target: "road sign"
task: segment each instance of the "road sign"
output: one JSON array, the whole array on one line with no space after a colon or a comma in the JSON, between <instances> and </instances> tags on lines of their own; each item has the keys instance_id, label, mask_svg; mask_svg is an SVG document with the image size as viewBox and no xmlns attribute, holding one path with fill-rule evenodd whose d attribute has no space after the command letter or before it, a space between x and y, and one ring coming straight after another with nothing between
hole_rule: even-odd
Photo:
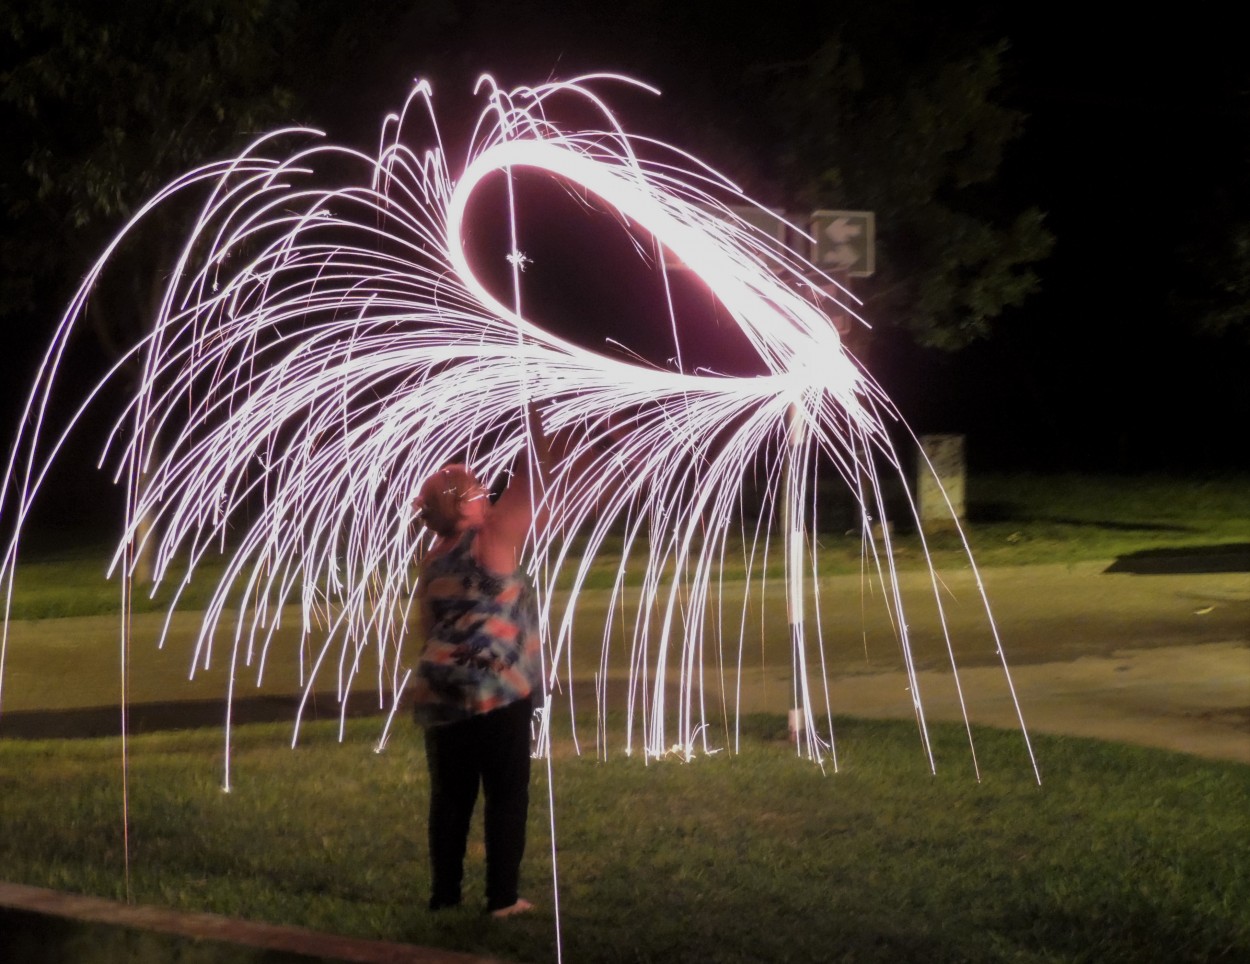
<instances>
[{"instance_id":1,"label":"road sign","mask_svg":"<svg viewBox=\"0 0 1250 964\"><path fill-rule=\"evenodd\" d=\"M842 274L852 277L868 277L875 271L875 216L873 211L851 211L819 210L812 213L810 224L811 233L815 240L812 261L816 266L833 275Z\"/></svg>"},{"instance_id":2,"label":"road sign","mask_svg":"<svg viewBox=\"0 0 1250 964\"><path fill-rule=\"evenodd\" d=\"M778 209L771 209L745 205L730 205L729 210L736 216L780 245L785 245L788 233L788 227L785 221L785 212Z\"/></svg>"}]
</instances>

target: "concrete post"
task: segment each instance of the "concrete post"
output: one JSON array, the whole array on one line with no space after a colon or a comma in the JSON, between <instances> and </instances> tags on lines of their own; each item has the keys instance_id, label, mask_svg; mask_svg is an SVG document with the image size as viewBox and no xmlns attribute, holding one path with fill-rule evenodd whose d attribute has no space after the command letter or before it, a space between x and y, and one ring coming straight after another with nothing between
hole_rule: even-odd
<instances>
[{"instance_id":1,"label":"concrete post","mask_svg":"<svg viewBox=\"0 0 1250 964\"><path fill-rule=\"evenodd\" d=\"M917 469L917 495L921 526L926 530L948 528L961 524L965 517L965 488L966 476L965 453L965 436L961 434L934 434L920 436L921 456Z\"/></svg>"}]
</instances>

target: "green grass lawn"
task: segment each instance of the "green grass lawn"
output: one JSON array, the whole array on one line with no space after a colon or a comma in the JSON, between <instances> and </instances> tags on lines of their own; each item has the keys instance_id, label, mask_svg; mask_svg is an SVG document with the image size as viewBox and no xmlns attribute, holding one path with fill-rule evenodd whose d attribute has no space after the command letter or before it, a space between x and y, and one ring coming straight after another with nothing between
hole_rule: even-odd
<instances>
[{"instance_id":1,"label":"green grass lawn","mask_svg":"<svg viewBox=\"0 0 1250 964\"><path fill-rule=\"evenodd\" d=\"M977 735L984 781L974 781L960 729L936 726L939 773L926 772L912 724L839 721L841 772L825 774L792 754L782 717L751 717L744 752L682 763L575 757L562 742L553 765L562 945L569 961L1236 961L1250 957L1249 767L1078 739L1037 738L1045 783L1034 783L1017 733L985 731ZM370 752L378 721L357 721L339 745L333 727L313 725L295 752L287 747L288 726L247 726L236 733L233 792L222 792L220 732L162 734L133 739L130 755L131 884L134 900L531 961L553 960L555 940L546 775L537 767L524 888L540 909L506 924L483 920L477 905L435 915L428 912L424 827L427 787L420 740L405 721L384 754ZM113 897L124 893L119 745L105 741L0 743L0 869L12 881ZM483 854L477 841L469 848L467 896L480 899Z\"/></svg>"},{"instance_id":2,"label":"green grass lawn","mask_svg":"<svg viewBox=\"0 0 1250 964\"><path fill-rule=\"evenodd\" d=\"M1250 544L1250 477L1233 475L1201 480L1161 476L1020 475L970 475L967 490L968 520L965 530L979 566L1005 566L1107 559L1151 549ZM118 583L104 579L112 547L96 545L40 552L36 547L21 568L11 609L14 619L43 619L111 613L118 609ZM819 536L822 572L829 574L858 573L865 557L860 532L826 526ZM195 581L179 596L178 609L203 609L224 568L220 560L208 559L197 568ZM921 538L905 524L905 513L896 505L891 516L899 521L894 538L894 549L900 569L918 568L926 563ZM968 564L957 533L932 535L926 543L938 568L963 568ZM587 587L610 588L620 560L610 553L596 562ZM145 591L136 593L134 605L138 612L166 610L173 595L169 588L161 588L153 598ZM726 579L740 578L744 571L741 554L728 553ZM772 573L782 573L779 550L767 562ZM630 572L635 582L641 573Z\"/></svg>"},{"instance_id":3,"label":"green grass lawn","mask_svg":"<svg viewBox=\"0 0 1250 964\"><path fill-rule=\"evenodd\" d=\"M926 772L914 725L843 720L839 727L841 773L826 775L788 750L780 717L748 720L743 753L644 766L639 759L578 759L559 741L554 771L562 931L566 961L899 961L1197 961L1250 959L1250 768L1132 747L1035 735L1045 783L1036 786L1018 733L981 732L976 739L984 780L974 781L962 731L936 725L939 773ZM435 916L425 912L425 767L417 735L404 719L387 753L369 752L380 721L352 721L341 746L331 725L309 725L298 749L288 748L290 724L236 730L233 793L221 792L223 737L220 729L142 736L131 741L129 789L131 888L138 901L536 961L555 957L546 774L536 774L527 879L540 911L505 926L483 921L474 908ZM1144 550L1250 544L1250 481L1000 476L969 479L969 538L983 567L1109 559ZM119 744L115 741L0 741L0 879L111 897L124 894ZM107 551L98 547L33 557L21 570L14 610L38 650L44 705L88 705L55 680L83 677L83 654L74 637L88 624L109 636L117 588L101 579ZM147 655L131 692L178 690L180 699L223 693L221 661L191 689L185 679L195 612L213 586L209 570L183 601L188 610L168 653ZM860 537L833 531L822 534L822 564L831 573L859 571ZM896 546L902 567L921 565L919 537L899 529ZM942 536L932 541L939 565L962 565L956 544ZM115 693L117 656L110 642L99 677ZM470 851L470 892L481 892L481 845ZM6 693L35 692L31 680L8 679Z\"/></svg>"},{"instance_id":4,"label":"green grass lawn","mask_svg":"<svg viewBox=\"0 0 1250 964\"><path fill-rule=\"evenodd\" d=\"M986 566L1112 559L1131 553L1160 549L1177 549L1250 544L1250 476L1230 475L1200 479L1159 476L1108 476L1019 474L970 476L968 486L969 536L978 564Z\"/></svg>"}]
</instances>

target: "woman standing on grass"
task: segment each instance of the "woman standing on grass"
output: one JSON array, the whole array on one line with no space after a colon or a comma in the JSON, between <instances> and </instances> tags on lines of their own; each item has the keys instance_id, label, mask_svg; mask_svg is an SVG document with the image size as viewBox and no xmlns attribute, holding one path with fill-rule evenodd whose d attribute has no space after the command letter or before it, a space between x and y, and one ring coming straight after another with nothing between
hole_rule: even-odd
<instances>
[{"instance_id":1,"label":"woman standing on grass","mask_svg":"<svg viewBox=\"0 0 1250 964\"><path fill-rule=\"evenodd\" d=\"M432 910L459 905L468 831L480 784L485 795L486 910L501 918L532 909L518 894L519 871L525 845L530 773L532 694L542 691L540 647L535 593L520 565L521 551L534 520L534 507L543 494L543 477L551 456L536 413L528 407L527 418L535 449L534 459L522 455L518 469L494 506L481 482L463 465L447 465L425 481L412 505L422 523L438 537L423 559L417 592L424 643L417 672L415 717L424 728L431 787L428 833L433 882L429 905Z\"/></svg>"}]
</instances>

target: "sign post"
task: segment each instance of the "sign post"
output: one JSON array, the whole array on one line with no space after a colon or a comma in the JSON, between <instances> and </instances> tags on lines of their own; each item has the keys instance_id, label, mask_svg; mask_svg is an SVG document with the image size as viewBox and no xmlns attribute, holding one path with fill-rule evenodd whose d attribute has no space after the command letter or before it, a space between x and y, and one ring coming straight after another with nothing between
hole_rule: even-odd
<instances>
[{"instance_id":1,"label":"sign post","mask_svg":"<svg viewBox=\"0 0 1250 964\"><path fill-rule=\"evenodd\" d=\"M966 464L965 459L965 437L961 434L929 434L920 437L921 457L919 461L917 482L919 515L922 527L927 531L958 527L965 517Z\"/></svg>"}]
</instances>

